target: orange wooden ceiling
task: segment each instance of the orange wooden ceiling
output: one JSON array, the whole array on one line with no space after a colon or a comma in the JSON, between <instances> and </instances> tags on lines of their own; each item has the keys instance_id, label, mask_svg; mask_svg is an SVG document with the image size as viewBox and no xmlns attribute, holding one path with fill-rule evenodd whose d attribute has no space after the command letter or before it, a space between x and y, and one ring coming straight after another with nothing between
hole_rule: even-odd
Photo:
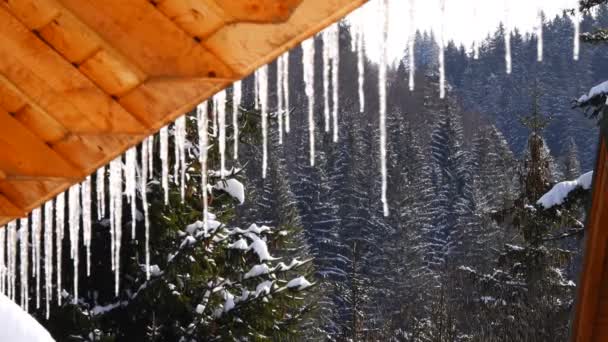
<instances>
[{"instance_id":1,"label":"orange wooden ceiling","mask_svg":"<svg viewBox=\"0 0 608 342\"><path fill-rule=\"evenodd\" d=\"M71 186L196 105L237 80L242 78L361 5L368 0L5 0L0 2L0 225L22 216Z\"/></svg>"}]
</instances>

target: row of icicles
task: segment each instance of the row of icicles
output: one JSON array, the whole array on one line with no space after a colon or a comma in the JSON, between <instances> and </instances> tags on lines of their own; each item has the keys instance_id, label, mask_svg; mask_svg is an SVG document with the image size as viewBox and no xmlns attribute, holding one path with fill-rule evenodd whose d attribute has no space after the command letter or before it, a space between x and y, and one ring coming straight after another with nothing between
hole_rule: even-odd
<instances>
[{"instance_id":1,"label":"row of icicles","mask_svg":"<svg viewBox=\"0 0 608 342\"><path fill-rule=\"evenodd\" d=\"M139 148L134 147L96 172L96 189L92 189L91 176L33 211L29 217L10 222L4 229L0 229L0 291L13 300L19 298L22 308L29 310L30 280L34 280L36 309L40 308L42 297L45 301L45 311L48 318L52 297L60 305L65 294L61 282L62 267L61 258L65 227L67 222L71 257L74 269L79 270L79 256L80 236L86 252L86 273L90 274L91 258L92 196L96 196L96 216L99 220L109 215L111 242L111 266L115 276L115 292L118 296L120 285L120 253L123 231L123 197L131 208L131 237L135 238L136 216L136 199L141 198L145 229L145 261L146 277L150 278L149 224L146 187L154 172L154 135L144 140ZM207 155L209 134L217 139L220 158L220 174L224 179L226 171L226 91L221 91L210 100L197 106L199 162L202 166L202 192L204 207L203 222L207 225ZM334 24L321 33L323 73L323 115L325 132L331 132L334 142L338 142L339 84L338 79L340 59L339 26ZM379 62L379 92L380 172L382 180L382 202L384 213L388 217L389 210L386 198L387 185L386 148L386 77L388 65L387 44L383 44ZM302 43L302 60L309 128L310 165L314 166L315 157L314 122L315 107L314 78L315 45L313 37ZM277 59L277 107L276 112L280 145L283 141L283 134L290 132L289 53L285 54ZM266 177L268 145L268 66L264 66L255 71L255 107L261 111L263 139L263 177ZM173 176L173 183L180 187L182 201L185 195L186 151L186 117L182 116L175 121L173 132L175 150ZM357 57L359 109L362 113L365 108L364 90L365 16L360 16L361 20L350 20L352 37L351 48ZM164 202L169 203L169 127L163 127L159 133L159 151L161 163L161 184L164 191ZM242 98L241 81L236 81L232 87L232 125L235 143L239 141L238 110ZM445 96L444 33L442 28L439 39L440 98ZM408 40L409 88L414 91L415 60L413 55L415 41L412 33ZM382 0L379 7L382 31L381 41L387 42L389 1ZM510 44L507 33L505 41L507 74L511 72ZM74 272L72 302L78 301L78 272ZM578 27L579 19L577 14L575 26L574 60L578 59ZM542 25L538 25L538 61L542 61ZM474 44L473 58L479 57L479 45ZM233 159L238 159L238 144L234 143ZM441 0L441 14L445 16L445 0ZM410 22L414 22L414 11L410 10Z\"/></svg>"}]
</instances>

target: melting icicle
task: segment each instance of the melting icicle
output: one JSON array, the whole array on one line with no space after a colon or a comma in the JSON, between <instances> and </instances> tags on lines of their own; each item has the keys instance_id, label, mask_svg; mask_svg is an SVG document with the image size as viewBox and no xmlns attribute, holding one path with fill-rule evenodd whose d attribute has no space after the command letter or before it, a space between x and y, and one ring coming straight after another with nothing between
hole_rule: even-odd
<instances>
[{"instance_id":1,"label":"melting icicle","mask_svg":"<svg viewBox=\"0 0 608 342\"><path fill-rule=\"evenodd\" d=\"M98 219L104 218L106 213L105 202L105 174L106 170L104 165L97 170L96 175L96 189L97 211Z\"/></svg>"},{"instance_id":2,"label":"melting icicle","mask_svg":"<svg viewBox=\"0 0 608 342\"><path fill-rule=\"evenodd\" d=\"M207 183L207 157L208 149L207 151L208 139L208 107L207 102L204 102L197 106L197 121L198 127L199 149L199 160L201 167L201 182L202 190L203 212L203 223L204 231L207 230L208 209L207 192L208 194Z\"/></svg>"},{"instance_id":3,"label":"melting icicle","mask_svg":"<svg viewBox=\"0 0 608 342\"><path fill-rule=\"evenodd\" d=\"M215 95L217 108L219 131L219 143L220 165L220 175L223 180L225 177L225 167L226 133L226 92L223 90Z\"/></svg>"},{"instance_id":4,"label":"melting icicle","mask_svg":"<svg viewBox=\"0 0 608 342\"><path fill-rule=\"evenodd\" d=\"M382 200L384 216L388 216L389 214L388 205L386 195L387 189L386 142L386 91L387 58L387 44L389 21L389 0L384 0L381 7L382 12L380 17L383 18L383 27L381 40L382 45L379 63L379 114L380 136L380 157L382 184ZM443 4L444 0L442 0L442 11L443 9Z\"/></svg>"},{"instance_id":5,"label":"melting icicle","mask_svg":"<svg viewBox=\"0 0 608 342\"><path fill-rule=\"evenodd\" d=\"M123 166L120 156L110 163L109 189L110 197L110 212L111 238L112 270L114 270L115 280L115 294L118 295L120 283L120 253L122 237L122 196L123 192L122 179Z\"/></svg>"},{"instance_id":6,"label":"melting icicle","mask_svg":"<svg viewBox=\"0 0 608 342\"><path fill-rule=\"evenodd\" d=\"M39 309L40 307L40 280L41 240L42 218L41 208L37 208L32 211L32 253L31 257L32 261L32 273L36 280L35 286L36 298L36 308Z\"/></svg>"},{"instance_id":7,"label":"melting icicle","mask_svg":"<svg viewBox=\"0 0 608 342\"><path fill-rule=\"evenodd\" d=\"M580 43L580 27L581 15L579 7L578 1L576 1L574 7L574 15L572 19L573 21L574 28L573 47L573 59L576 61L580 60L579 59Z\"/></svg>"},{"instance_id":8,"label":"melting icicle","mask_svg":"<svg viewBox=\"0 0 608 342\"><path fill-rule=\"evenodd\" d=\"M414 92L415 84L415 45L416 37L415 14L415 0L410 0L409 5L409 28L408 51L409 73L409 90Z\"/></svg>"},{"instance_id":9,"label":"melting icicle","mask_svg":"<svg viewBox=\"0 0 608 342\"><path fill-rule=\"evenodd\" d=\"M174 183L180 185L180 192L182 203L185 199L185 151L186 129L186 119L185 115L180 117L175 120L174 131L175 132L174 139L175 160L174 165Z\"/></svg>"},{"instance_id":10,"label":"melting icicle","mask_svg":"<svg viewBox=\"0 0 608 342\"><path fill-rule=\"evenodd\" d=\"M288 133L290 132L290 112L289 89L289 53L290 52L286 51L283 56L284 61L282 67L283 65L283 93L284 99L283 103L285 110L285 132Z\"/></svg>"},{"instance_id":11,"label":"melting icicle","mask_svg":"<svg viewBox=\"0 0 608 342\"><path fill-rule=\"evenodd\" d=\"M141 148L146 149L146 148L147 146L148 161L148 177L149 179L153 179L154 175L154 135L151 135L146 139L147 145L146 144ZM143 160L142 163L144 162Z\"/></svg>"},{"instance_id":12,"label":"melting icicle","mask_svg":"<svg viewBox=\"0 0 608 342\"><path fill-rule=\"evenodd\" d=\"M70 254L73 264L73 279L74 293L73 304L77 304L78 300L78 293L79 247L80 223L81 210L80 205L80 184L71 186L68 192L68 202L69 224Z\"/></svg>"},{"instance_id":13,"label":"melting icicle","mask_svg":"<svg viewBox=\"0 0 608 342\"><path fill-rule=\"evenodd\" d=\"M255 72L254 75L254 107L255 109L259 109L259 76L257 72Z\"/></svg>"},{"instance_id":14,"label":"melting icicle","mask_svg":"<svg viewBox=\"0 0 608 342\"><path fill-rule=\"evenodd\" d=\"M45 311L46 319L48 319L50 315L50 301L52 300L53 292L52 280L53 268L53 206L52 201L49 201L44 204L44 273L45 305Z\"/></svg>"},{"instance_id":15,"label":"melting icicle","mask_svg":"<svg viewBox=\"0 0 608 342\"><path fill-rule=\"evenodd\" d=\"M65 193L61 193L56 197L55 206L55 210L56 248L56 264L57 284L56 288L57 294L58 305L62 305L62 246L64 234L65 220Z\"/></svg>"},{"instance_id":16,"label":"melting icicle","mask_svg":"<svg viewBox=\"0 0 608 342\"><path fill-rule=\"evenodd\" d=\"M324 128L325 132L329 132L330 126L330 115L329 92L330 64L331 38L332 33L330 28L328 28L322 32L321 36L323 41L322 56L322 65L323 87Z\"/></svg>"},{"instance_id":17,"label":"melting icicle","mask_svg":"<svg viewBox=\"0 0 608 342\"><path fill-rule=\"evenodd\" d=\"M17 223L15 220L8 224L10 240L8 243L10 251L9 252L9 258L10 263L9 267L10 287L11 299L16 302L16 293L17 263L17 251L18 253L17 244Z\"/></svg>"},{"instance_id":18,"label":"melting icicle","mask_svg":"<svg viewBox=\"0 0 608 342\"><path fill-rule=\"evenodd\" d=\"M283 141L283 124L284 106L283 83L284 71L283 64L284 60L282 55L277 60L276 67L277 65L277 83L276 87L277 91L277 113L279 141L279 145L282 145Z\"/></svg>"},{"instance_id":19,"label":"melting icicle","mask_svg":"<svg viewBox=\"0 0 608 342\"><path fill-rule=\"evenodd\" d=\"M314 124L314 106L315 102L314 95L314 57L315 51L314 42L314 38L310 38L302 43L303 55L302 59L303 67L303 73L305 85L305 92L308 99L308 117L309 133L310 155L310 165L314 167L315 157L315 140L314 133L315 129Z\"/></svg>"},{"instance_id":20,"label":"melting icicle","mask_svg":"<svg viewBox=\"0 0 608 342\"><path fill-rule=\"evenodd\" d=\"M29 274L28 270L29 266L29 258L28 254L29 244L29 223L28 218L22 218L19 221L20 230L19 228L19 238L20 258L19 262L20 278L20 296L21 306L25 311L29 311Z\"/></svg>"},{"instance_id":21,"label":"melting icicle","mask_svg":"<svg viewBox=\"0 0 608 342\"><path fill-rule=\"evenodd\" d=\"M7 272L6 267L5 254L6 234L7 228L7 226L0 227L0 293L6 294L6 278Z\"/></svg>"},{"instance_id":22,"label":"melting icicle","mask_svg":"<svg viewBox=\"0 0 608 342\"><path fill-rule=\"evenodd\" d=\"M510 17L509 0L504 0L505 11L504 34L505 48L505 52L506 74L510 74L512 70L511 45L511 36Z\"/></svg>"},{"instance_id":23,"label":"melting icicle","mask_svg":"<svg viewBox=\"0 0 608 342\"><path fill-rule=\"evenodd\" d=\"M148 206L147 195L148 169L150 165L148 163L150 150L146 147L149 146L150 140L153 139L153 136L147 138L142 146L141 161L140 189L142 201L142 205L144 214L145 234L145 259L146 279L149 280L150 278L150 262L149 239L149 210Z\"/></svg>"},{"instance_id":24,"label":"melting icicle","mask_svg":"<svg viewBox=\"0 0 608 342\"><path fill-rule=\"evenodd\" d=\"M542 63L543 59L543 32L544 18L544 14L539 4L538 13L538 27L536 28L537 40L537 61Z\"/></svg>"},{"instance_id":25,"label":"melting icicle","mask_svg":"<svg viewBox=\"0 0 608 342\"><path fill-rule=\"evenodd\" d=\"M332 100L333 104L332 111L333 133L333 142L338 142L338 121L339 99L339 71L340 57L339 28L339 24L334 24L332 27L332 33L330 41L330 56L332 63Z\"/></svg>"},{"instance_id":26,"label":"melting icicle","mask_svg":"<svg viewBox=\"0 0 608 342\"><path fill-rule=\"evenodd\" d=\"M232 114L234 135L234 139L233 150L234 148L233 159L238 161L239 132L239 124L238 120L239 108L241 102L242 96L242 84L240 80L233 83L233 103Z\"/></svg>"},{"instance_id":27,"label":"melting icicle","mask_svg":"<svg viewBox=\"0 0 608 342\"><path fill-rule=\"evenodd\" d=\"M262 178L266 178L268 158L268 90L268 65L263 65L265 66L260 67L256 73L258 78L259 96L261 114L262 126L263 146L262 169Z\"/></svg>"},{"instance_id":28,"label":"melting icicle","mask_svg":"<svg viewBox=\"0 0 608 342\"><path fill-rule=\"evenodd\" d=\"M164 202L166 206L169 201L169 193L168 176L169 172L168 159L168 127L166 126L160 129L160 156L162 167L162 177L161 181L164 194Z\"/></svg>"},{"instance_id":29,"label":"melting icicle","mask_svg":"<svg viewBox=\"0 0 608 342\"><path fill-rule=\"evenodd\" d=\"M91 179L89 175L81 184L82 208L83 237L83 243L85 247L86 253L86 264L87 276L90 276L91 248L92 219L91 206Z\"/></svg>"},{"instance_id":30,"label":"melting icicle","mask_svg":"<svg viewBox=\"0 0 608 342\"><path fill-rule=\"evenodd\" d=\"M445 47L445 0L440 0L441 22L440 36L439 41L439 71L440 93L440 97L442 100L445 96L445 51L444 53Z\"/></svg>"},{"instance_id":31,"label":"melting icicle","mask_svg":"<svg viewBox=\"0 0 608 342\"><path fill-rule=\"evenodd\" d=\"M125 180L125 194L128 202L131 206L131 238L135 240L136 236L136 182L137 151L136 147L132 147L127 150L125 157L125 166L124 170Z\"/></svg>"}]
</instances>

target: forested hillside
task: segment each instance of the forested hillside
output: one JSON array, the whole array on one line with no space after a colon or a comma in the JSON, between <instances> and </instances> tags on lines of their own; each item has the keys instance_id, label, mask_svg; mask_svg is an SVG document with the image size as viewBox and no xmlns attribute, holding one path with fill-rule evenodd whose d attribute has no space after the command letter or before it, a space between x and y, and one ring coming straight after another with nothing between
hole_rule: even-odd
<instances>
[{"instance_id":1,"label":"forested hillside","mask_svg":"<svg viewBox=\"0 0 608 342\"><path fill-rule=\"evenodd\" d=\"M357 61L347 24L341 25L339 142L331 143L331 133L324 132L323 99L316 98L316 166L308 165L307 103L302 78L301 49L292 50L290 57L291 131L279 145L275 121L271 121L269 175L262 179L260 142L246 141L240 153L250 161L245 167L246 186L257 189L237 211L238 220L248 221L251 215L272 226L299 225L313 255L319 287L319 308L315 325L306 331L307 339L441 341L565 340L577 276L585 197L568 202L563 208L544 210L535 203L555 182L575 178L593 167L597 138L595 125L572 107L572 101L606 76L608 51L588 44L581 51L580 61L571 62L571 25L569 17L547 18L544 37L546 53L543 63L536 63L536 37L515 32L512 37L513 73L505 74L503 32L500 27L484 41L477 61L468 56L464 48L450 43L445 53L449 89L445 100L439 100L436 48L432 34L418 33L416 40L416 89L409 92L406 55L388 71L388 197L391 216L384 218L380 198L377 97L378 69L370 60L365 63L365 110L360 112L357 87ZM597 17L586 16L583 22L583 31L608 23L608 9L602 6ZM322 61L318 53L315 68L317 94L323 94ZM245 81L246 101L253 108L253 79ZM273 66L269 83L276 84Z\"/></svg>"}]
</instances>

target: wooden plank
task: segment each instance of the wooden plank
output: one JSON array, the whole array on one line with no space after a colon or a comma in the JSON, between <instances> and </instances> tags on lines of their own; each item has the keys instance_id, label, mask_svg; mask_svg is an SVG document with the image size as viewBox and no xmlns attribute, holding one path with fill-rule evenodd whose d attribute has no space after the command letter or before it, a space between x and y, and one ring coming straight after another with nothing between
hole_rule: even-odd
<instances>
[{"instance_id":1,"label":"wooden plank","mask_svg":"<svg viewBox=\"0 0 608 342\"><path fill-rule=\"evenodd\" d=\"M146 77L143 73L129 67L129 65L106 49L102 49L79 65L79 70L89 77L89 78L110 95L119 97L136 87L144 81Z\"/></svg>"},{"instance_id":2,"label":"wooden plank","mask_svg":"<svg viewBox=\"0 0 608 342\"><path fill-rule=\"evenodd\" d=\"M46 180L42 181L34 180L5 180L0 182L0 192L12 203L16 206L23 209L26 213L40 206L47 201L53 198L59 193L68 189L74 182L69 182L54 180Z\"/></svg>"},{"instance_id":3,"label":"wooden plank","mask_svg":"<svg viewBox=\"0 0 608 342\"><path fill-rule=\"evenodd\" d=\"M60 177L78 178L83 176L84 174L69 163L32 133L21 123L4 111L0 111L0 125L2 134L0 136L0 168L6 173L7 177L23 175L23 176Z\"/></svg>"},{"instance_id":4,"label":"wooden plank","mask_svg":"<svg viewBox=\"0 0 608 342\"><path fill-rule=\"evenodd\" d=\"M228 1L222 0L213 0L227 13L232 17L234 21L241 22L274 23L279 23L287 21L295 10L302 2L302 0L232 0Z\"/></svg>"},{"instance_id":5,"label":"wooden plank","mask_svg":"<svg viewBox=\"0 0 608 342\"><path fill-rule=\"evenodd\" d=\"M23 0L5 0L0 3L0 5L14 13L29 29L36 30L46 25L59 15L58 9L51 2L47 1Z\"/></svg>"},{"instance_id":6,"label":"wooden plank","mask_svg":"<svg viewBox=\"0 0 608 342\"><path fill-rule=\"evenodd\" d=\"M232 19L214 1L186 0L165 0L156 2L156 8L160 11L177 25L192 36L204 39L227 23L226 20Z\"/></svg>"},{"instance_id":7,"label":"wooden plank","mask_svg":"<svg viewBox=\"0 0 608 342\"><path fill-rule=\"evenodd\" d=\"M289 21L283 24L267 25L251 23L240 23L225 26L203 42L203 45L224 61L239 74L248 75L262 65L269 63L283 53L331 24L367 1L365 0L307 0L295 9Z\"/></svg>"},{"instance_id":8,"label":"wooden plank","mask_svg":"<svg viewBox=\"0 0 608 342\"><path fill-rule=\"evenodd\" d=\"M26 215L27 213L23 210L19 208L9 201L4 195L0 193L0 216L5 217L21 217Z\"/></svg>"},{"instance_id":9,"label":"wooden plank","mask_svg":"<svg viewBox=\"0 0 608 342\"><path fill-rule=\"evenodd\" d=\"M583 342L592 341L595 334L595 322L597 317L598 305L602 282L606 268L606 249L608 241L608 201L606 194L608 190L608 176L606 140L601 140L594 176L593 189L593 203L588 218L585 239L585 251L579 284L577 290L576 310L572 328L572 342Z\"/></svg>"},{"instance_id":10,"label":"wooden plank","mask_svg":"<svg viewBox=\"0 0 608 342\"><path fill-rule=\"evenodd\" d=\"M198 104L229 84L232 83L228 80L215 80L204 78L158 78L149 80L120 99L120 103L131 112L150 125L156 130L162 127L193 108Z\"/></svg>"},{"instance_id":11,"label":"wooden plank","mask_svg":"<svg viewBox=\"0 0 608 342\"><path fill-rule=\"evenodd\" d=\"M4 9L0 8L0 70L3 75L14 84L18 84L20 90L26 94L60 122L65 127L73 131L95 132L138 133L147 131L141 124L107 95L98 88L75 68L41 41ZM59 102L59 108L44 108Z\"/></svg>"},{"instance_id":12,"label":"wooden plank","mask_svg":"<svg viewBox=\"0 0 608 342\"><path fill-rule=\"evenodd\" d=\"M106 0L102 1L94 0L61 0L61 3L97 32L120 52L141 67L144 72L151 77L168 76L234 78L234 73L219 59L200 45L147 1L143 0Z\"/></svg>"}]
</instances>

